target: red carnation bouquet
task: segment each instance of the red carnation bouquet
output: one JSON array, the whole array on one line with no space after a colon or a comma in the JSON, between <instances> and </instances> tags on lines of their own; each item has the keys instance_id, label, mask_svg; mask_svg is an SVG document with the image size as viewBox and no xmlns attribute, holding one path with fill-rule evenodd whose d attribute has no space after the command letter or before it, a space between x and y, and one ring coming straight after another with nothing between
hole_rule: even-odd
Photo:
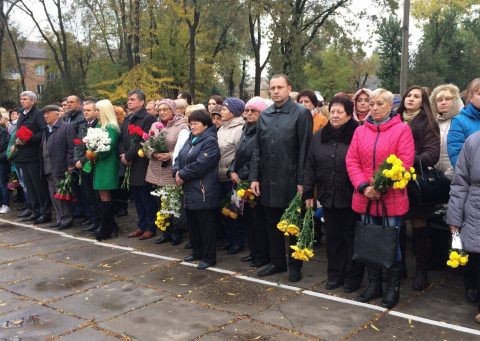
<instances>
[{"instance_id":1,"label":"red carnation bouquet","mask_svg":"<svg viewBox=\"0 0 480 341\"><path fill-rule=\"evenodd\" d=\"M158 122L153 126L158 130L158 134L156 134L155 130L151 130L149 134L145 133L141 136L145 142L141 143L143 150L143 155L151 155L155 153L168 153L169 151L165 141L167 133L166 128L162 123ZM168 161L163 161L160 167L165 167L168 165Z\"/></svg>"},{"instance_id":2,"label":"red carnation bouquet","mask_svg":"<svg viewBox=\"0 0 480 341\"><path fill-rule=\"evenodd\" d=\"M133 148L138 140L142 138L143 134L146 134L142 129L141 127L130 124L128 127L128 131L131 136L132 134L131 141L131 148ZM131 166L130 164L126 165L126 166L124 179L122 183L121 188L129 190L130 183L129 178L130 178Z\"/></svg>"},{"instance_id":3,"label":"red carnation bouquet","mask_svg":"<svg viewBox=\"0 0 480 341\"><path fill-rule=\"evenodd\" d=\"M65 179L61 180L57 185L57 193L53 196L57 199L64 200L72 200L72 202L76 202L77 200L73 198L73 191L72 189L73 177L71 173L67 171L66 173L65 171Z\"/></svg>"},{"instance_id":4,"label":"red carnation bouquet","mask_svg":"<svg viewBox=\"0 0 480 341\"><path fill-rule=\"evenodd\" d=\"M18 129L15 135L15 137L25 142L28 142L31 138L33 136L33 132L24 126L21 126L20 129Z\"/></svg>"}]
</instances>

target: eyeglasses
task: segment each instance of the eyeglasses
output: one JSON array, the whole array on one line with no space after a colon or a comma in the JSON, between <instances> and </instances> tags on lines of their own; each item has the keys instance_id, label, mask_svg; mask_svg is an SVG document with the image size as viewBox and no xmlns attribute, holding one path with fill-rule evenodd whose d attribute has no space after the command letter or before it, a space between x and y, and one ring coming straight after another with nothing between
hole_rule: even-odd
<instances>
[{"instance_id":1,"label":"eyeglasses","mask_svg":"<svg viewBox=\"0 0 480 341\"><path fill-rule=\"evenodd\" d=\"M245 113L247 114L251 113L255 113L259 112L258 110L254 109L245 109Z\"/></svg>"}]
</instances>

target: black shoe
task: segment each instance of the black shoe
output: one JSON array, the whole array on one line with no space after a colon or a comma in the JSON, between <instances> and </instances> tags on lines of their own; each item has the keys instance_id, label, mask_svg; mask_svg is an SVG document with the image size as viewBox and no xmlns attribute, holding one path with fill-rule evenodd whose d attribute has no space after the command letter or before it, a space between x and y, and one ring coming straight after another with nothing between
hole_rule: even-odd
<instances>
[{"instance_id":1,"label":"black shoe","mask_svg":"<svg viewBox=\"0 0 480 341\"><path fill-rule=\"evenodd\" d=\"M186 243L184 247L184 249L192 249L193 247L190 241Z\"/></svg>"},{"instance_id":2,"label":"black shoe","mask_svg":"<svg viewBox=\"0 0 480 341\"><path fill-rule=\"evenodd\" d=\"M92 223L92 222L89 218L85 218L80 224L82 226L91 225Z\"/></svg>"},{"instance_id":3,"label":"black shoe","mask_svg":"<svg viewBox=\"0 0 480 341\"><path fill-rule=\"evenodd\" d=\"M166 243L172 240L171 237L168 237L164 235L162 235L159 239L155 240L155 244L161 244Z\"/></svg>"},{"instance_id":4,"label":"black shoe","mask_svg":"<svg viewBox=\"0 0 480 341\"><path fill-rule=\"evenodd\" d=\"M359 296L358 296L356 300L364 303L370 301L383 295L381 273L382 273L381 269L374 269L367 267L368 278L369 284L366 290Z\"/></svg>"},{"instance_id":5,"label":"black shoe","mask_svg":"<svg viewBox=\"0 0 480 341\"><path fill-rule=\"evenodd\" d=\"M300 268L292 267L290 269L289 277L289 281L292 282L296 282L300 281L302 277Z\"/></svg>"},{"instance_id":6,"label":"black shoe","mask_svg":"<svg viewBox=\"0 0 480 341\"><path fill-rule=\"evenodd\" d=\"M71 223L64 224L60 224L58 228L58 230L62 230L67 229L73 226L73 222L69 222Z\"/></svg>"},{"instance_id":7,"label":"black shoe","mask_svg":"<svg viewBox=\"0 0 480 341\"><path fill-rule=\"evenodd\" d=\"M357 291L360 286L359 284L355 285L351 285L345 284L344 287L344 292L347 293L352 293L356 291Z\"/></svg>"},{"instance_id":8,"label":"black shoe","mask_svg":"<svg viewBox=\"0 0 480 341\"><path fill-rule=\"evenodd\" d=\"M55 223L49 224L48 227L53 228L59 227L60 225L61 224L57 222Z\"/></svg>"},{"instance_id":9,"label":"black shoe","mask_svg":"<svg viewBox=\"0 0 480 341\"><path fill-rule=\"evenodd\" d=\"M217 263L215 262L210 263L202 261L201 261L197 267L197 269L205 269L209 267L213 266Z\"/></svg>"},{"instance_id":10,"label":"black shoe","mask_svg":"<svg viewBox=\"0 0 480 341\"><path fill-rule=\"evenodd\" d=\"M218 248L220 249L218 250L227 250L231 248L232 246L233 245L228 242L226 242Z\"/></svg>"},{"instance_id":11,"label":"black shoe","mask_svg":"<svg viewBox=\"0 0 480 341\"><path fill-rule=\"evenodd\" d=\"M174 246L179 245L181 243L181 239L172 239L171 241L171 245Z\"/></svg>"},{"instance_id":12,"label":"black shoe","mask_svg":"<svg viewBox=\"0 0 480 341\"><path fill-rule=\"evenodd\" d=\"M121 210L120 208L116 214L116 217L122 217L128 215L128 210L127 210L123 208Z\"/></svg>"},{"instance_id":13,"label":"black shoe","mask_svg":"<svg viewBox=\"0 0 480 341\"><path fill-rule=\"evenodd\" d=\"M415 291L422 291L427 288L429 284L428 281L428 275L427 271L424 271L417 269L414 280L413 279L412 286L412 290Z\"/></svg>"},{"instance_id":14,"label":"black shoe","mask_svg":"<svg viewBox=\"0 0 480 341\"><path fill-rule=\"evenodd\" d=\"M258 268L263 266L269 264L269 261L255 260L250 263L251 268L252 267L254 267Z\"/></svg>"},{"instance_id":15,"label":"black shoe","mask_svg":"<svg viewBox=\"0 0 480 341\"><path fill-rule=\"evenodd\" d=\"M23 211L27 209L28 207L29 209L29 206L25 204L17 208L17 211Z\"/></svg>"},{"instance_id":16,"label":"black shoe","mask_svg":"<svg viewBox=\"0 0 480 341\"><path fill-rule=\"evenodd\" d=\"M91 225L82 229L82 231L83 231L87 232L92 231L97 229L97 225L96 227L95 223L92 223Z\"/></svg>"},{"instance_id":17,"label":"black shoe","mask_svg":"<svg viewBox=\"0 0 480 341\"><path fill-rule=\"evenodd\" d=\"M282 272L286 272L287 270L286 265L285 267L281 267L271 264L269 266L262 270L258 272L258 276L262 277L267 276L273 275L273 274Z\"/></svg>"},{"instance_id":18,"label":"black shoe","mask_svg":"<svg viewBox=\"0 0 480 341\"><path fill-rule=\"evenodd\" d=\"M381 305L383 307L389 309L391 309L397 305L399 298L399 287L398 287L391 289L387 288L386 292L382 300Z\"/></svg>"},{"instance_id":19,"label":"black shoe","mask_svg":"<svg viewBox=\"0 0 480 341\"><path fill-rule=\"evenodd\" d=\"M330 280L326 283L325 288L325 289L330 290L336 289L337 288L343 284L343 282L332 280Z\"/></svg>"},{"instance_id":20,"label":"black shoe","mask_svg":"<svg viewBox=\"0 0 480 341\"><path fill-rule=\"evenodd\" d=\"M24 217L20 220L25 222L28 221L34 221L38 219L39 217L40 219L40 215L35 215L31 214L31 215Z\"/></svg>"},{"instance_id":21,"label":"black shoe","mask_svg":"<svg viewBox=\"0 0 480 341\"><path fill-rule=\"evenodd\" d=\"M235 245L233 246L228 249L226 254L229 255L233 255L238 253L242 251L244 247L242 246Z\"/></svg>"},{"instance_id":22,"label":"black shoe","mask_svg":"<svg viewBox=\"0 0 480 341\"><path fill-rule=\"evenodd\" d=\"M45 216L40 216L38 219L34 220L33 224L41 224L51 221L51 217Z\"/></svg>"},{"instance_id":23,"label":"black shoe","mask_svg":"<svg viewBox=\"0 0 480 341\"><path fill-rule=\"evenodd\" d=\"M475 303L479 301L479 297L478 292L476 289L469 289L465 291L465 298L468 302L473 303Z\"/></svg>"},{"instance_id":24,"label":"black shoe","mask_svg":"<svg viewBox=\"0 0 480 341\"><path fill-rule=\"evenodd\" d=\"M195 257L191 255L184 257L184 261L189 262L190 262L201 259L200 257Z\"/></svg>"},{"instance_id":25,"label":"black shoe","mask_svg":"<svg viewBox=\"0 0 480 341\"><path fill-rule=\"evenodd\" d=\"M24 218L29 217L33 214L32 213L31 209L28 208L26 209L21 213L17 215L18 218ZM27 221L29 220L24 220L22 219L22 221Z\"/></svg>"},{"instance_id":26,"label":"black shoe","mask_svg":"<svg viewBox=\"0 0 480 341\"><path fill-rule=\"evenodd\" d=\"M242 263L243 262L252 262L253 264L254 258L254 257L250 255L243 257L240 259Z\"/></svg>"},{"instance_id":27,"label":"black shoe","mask_svg":"<svg viewBox=\"0 0 480 341\"><path fill-rule=\"evenodd\" d=\"M99 227L94 230L93 230L89 232L93 235L96 235L100 233L101 231L101 227Z\"/></svg>"}]
</instances>

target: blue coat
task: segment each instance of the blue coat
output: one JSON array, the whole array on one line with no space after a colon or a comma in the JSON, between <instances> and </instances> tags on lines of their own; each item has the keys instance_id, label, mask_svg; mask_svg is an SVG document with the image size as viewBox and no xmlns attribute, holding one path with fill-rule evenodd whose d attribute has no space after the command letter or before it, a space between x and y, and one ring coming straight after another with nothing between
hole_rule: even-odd
<instances>
[{"instance_id":1,"label":"blue coat","mask_svg":"<svg viewBox=\"0 0 480 341\"><path fill-rule=\"evenodd\" d=\"M470 103L469 105L461 110L460 115L453 117L447 139L447 147L448 155L453 166L455 167L457 159L464 144L466 139L475 132L480 130L480 111L478 110Z\"/></svg>"},{"instance_id":2,"label":"blue coat","mask_svg":"<svg viewBox=\"0 0 480 341\"><path fill-rule=\"evenodd\" d=\"M184 188L185 208L191 210L216 209L220 201L220 182L218 172L218 163L220 159L220 151L217 139L217 131L214 125L197 136L190 135L189 139L184 145L175 161L173 169L173 176L178 172L181 179L184 180Z\"/></svg>"}]
</instances>

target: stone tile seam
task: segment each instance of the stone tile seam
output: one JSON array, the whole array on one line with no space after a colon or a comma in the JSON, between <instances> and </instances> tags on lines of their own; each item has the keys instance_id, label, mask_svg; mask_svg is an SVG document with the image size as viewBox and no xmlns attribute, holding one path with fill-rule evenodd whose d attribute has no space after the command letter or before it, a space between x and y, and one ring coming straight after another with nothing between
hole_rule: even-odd
<instances>
[{"instance_id":1,"label":"stone tile seam","mask_svg":"<svg viewBox=\"0 0 480 341\"><path fill-rule=\"evenodd\" d=\"M338 297L315 292L296 287L281 284L241 275L235 275L234 277L245 280L295 291L300 291L305 294L329 300L340 302L345 304L361 306L373 310L385 311L387 309L373 305L354 301ZM449 323L437 321L404 313L394 311L390 311L388 314L406 319L410 319L427 324L438 326L450 329L475 335L480 335L480 330L476 330L471 328L455 325ZM139 251L135 251L135 249L112 244L99 242L95 240L91 240L83 237L82 240L86 240L94 244L107 247L112 247L126 250L149 257L176 260L180 260L175 258L157 255ZM46 232L60 235L68 238L79 239L64 232L54 231L29 225L2 219L0 219L0 222L11 224L18 226L39 230ZM206 270L227 273L235 273L230 271L212 267ZM197 266L191 263L182 262L179 264L190 266Z\"/></svg>"}]
</instances>

